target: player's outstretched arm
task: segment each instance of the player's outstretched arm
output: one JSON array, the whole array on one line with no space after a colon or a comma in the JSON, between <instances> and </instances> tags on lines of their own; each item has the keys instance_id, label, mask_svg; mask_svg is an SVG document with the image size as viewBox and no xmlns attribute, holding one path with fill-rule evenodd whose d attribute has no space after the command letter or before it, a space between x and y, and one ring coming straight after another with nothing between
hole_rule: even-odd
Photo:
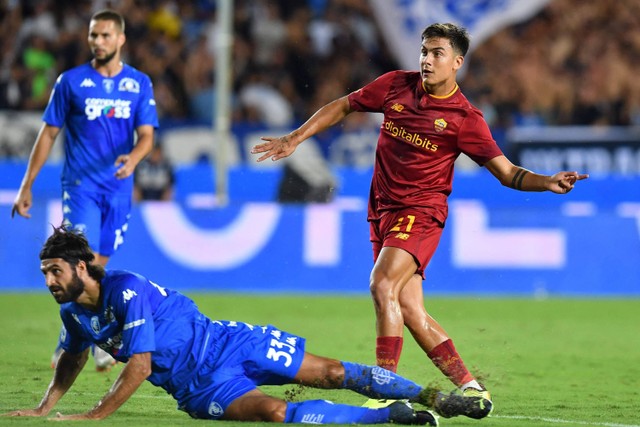
<instances>
[{"instance_id":1,"label":"player's outstretched arm","mask_svg":"<svg viewBox=\"0 0 640 427\"><path fill-rule=\"evenodd\" d=\"M347 96L344 96L333 101L321 108L301 126L289 134L281 137L261 137L264 143L256 145L252 148L251 153L255 154L266 153L257 159L258 162L270 158L274 161L290 156L295 150L300 143L312 136L336 124L353 111L350 106Z\"/></svg>"},{"instance_id":2,"label":"player's outstretched arm","mask_svg":"<svg viewBox=\"0 0 640 427\"><path fill-rule=\"evenodd\" d=\"M60 399L68 390L74 382L84 366L88 358L89 348L83 352L78 354L71 354L63 350L57 362L54 376L39 405L35 409L17 410L2 415L4 416L28 416L35 417L46 416Z\"/></svg>"},{"instance_id":3,"label":"player's outstretched arm","mask_svg":"<svg viewBox=\"0 0 640 427\"><path fill-rule=\"evenodd\" d=\"M571 191L574 187L576 182L588 178L588 174L580 174L576 172L565 171L559 172L551 176L538 174L513 164L503 155L494 158L487 162L484 166L505 186L522 191L550 191L559 194L565 194Z\"/></svg>"},{"instance_id":4,"label":"player's outstretched arm","mask_svg":"<svg viewBox=\"0 0 640 427\"><path fill-rule=\"evenodd\" d=\"M84 419L99 420L107 417L118 409L121 405L125 403L148 377L151 373L151 353L148 352L135 354L131 357L123 369L107 394L97 403L95 407L86 413L80 414L63 415L59 413L56 416L55 420L79 420Z\"/></svg>"},{"instance_id":5,"label":"player's outstretched arm","mask_svg":"<svg viewBox=\"0 0 640 427\"><path fill-rule=\"evenodd\" d=\"M42 167L45 163L51 151L52 147L59 132L60 128L49 125L45 123L41 127L30 155L29 162L18 193L15 199L11 212L12 219L16 213L26 218L32 217L28 212L32 205L32 194L31 189L34 182Z\"/></svg>"}]
</instances>

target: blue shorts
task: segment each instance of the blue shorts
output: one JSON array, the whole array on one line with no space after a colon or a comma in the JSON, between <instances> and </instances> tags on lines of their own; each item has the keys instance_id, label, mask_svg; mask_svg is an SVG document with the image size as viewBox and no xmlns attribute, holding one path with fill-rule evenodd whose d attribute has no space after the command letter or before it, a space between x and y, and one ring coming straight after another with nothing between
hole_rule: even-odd
<instances>
[{"instance_id":1,"label":"blue shorts","mask_svg":"<svg viewBox=\"0 0 640 427\"><path fill-rule=\"evenodd\" d=\"M290 384L299 370L304 356L305 339L279 330L272 325L262 326L254 326L243 323L224 321L214 321L212 327L215 342L210 345L211 348L196 376L186 388L174 395L178 402L178 409L185 411L193 418L206 419L220 419L229 405L236 399L261 385L277 385Z\"/></svg>"},{"instance_id":2,"label":"blue shorts","mask_svg":"<svg viewBox=\"0 0 640 427\"><path fill-rule=\"evenodd\" d=\"M83 233L86 237L92 250L97 253L104 256L111 256L124 241L132 204L131 194L126 193L110 194L90 193L84 192L78 187L63 187L62 205L64 224Z\"/></svg>"}]
</instances>

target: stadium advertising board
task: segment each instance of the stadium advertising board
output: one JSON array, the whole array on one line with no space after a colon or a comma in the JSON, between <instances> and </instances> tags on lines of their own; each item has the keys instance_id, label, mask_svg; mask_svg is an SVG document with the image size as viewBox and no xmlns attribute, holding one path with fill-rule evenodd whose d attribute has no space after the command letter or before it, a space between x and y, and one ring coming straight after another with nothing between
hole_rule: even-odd
<instances>
[{"instance_id":1,"label":"stadium advertising board","mask_svg":"<svg viewBox=\"0 0 640 427\"><path fill-rule=\"evenodd\" d=\"M531 128L514 128L507 133L507 138L512 148L511 154L514 161L529 169L537 171L578 170L600 177L612 174L633 177L640 177L640 130L633 128L561 127Z\"/></svg>"},{"instance_id":2,"label":"stadium advertising board","mask_svg":"<svg viewBox=\"0 0 640 427\"><path fill-rule=\"evenodd\" d=\"M194 179L193 171L182 169L177 177L181 183L174 202L140 203L134 208L124 244L112 259L108 267L137 271L166 286L184 290L313 293L367 293L372 260L366 216L366 201L370 172L348 170L336 171L340 189L330 204L280 204L274 201L279 174L243 169L232 171L231 204L217 208L203 183L214 184L208 178ZM484 172L456 176L450 203L450 213L440 245L426 273L425 289L427 293L449 294L546 295L640 295L640 179L625 177L591 178L566 196L544 193L523 193L503 188L493 177ZM23 168L15 166L16 172L4 167L3 172L12 184L0 189L0 251L4 272L0 277L0 291L21 290L44 291L38 260L40 246L51 230L51 225L60 223L60 202L57 191L46 187L56 183L59 169L47 167L38 183L31 219L9 217Z\"/></svg>"}]
</instances>

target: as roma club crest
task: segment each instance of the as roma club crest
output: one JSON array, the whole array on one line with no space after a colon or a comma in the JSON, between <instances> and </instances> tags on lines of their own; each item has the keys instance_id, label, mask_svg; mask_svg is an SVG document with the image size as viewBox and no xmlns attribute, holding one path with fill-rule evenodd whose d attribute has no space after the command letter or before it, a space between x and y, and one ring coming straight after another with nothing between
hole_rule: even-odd
<instances>
[{"instance_id":1,"label":"as roma club crest","mask_svg":"<svg viewBox=\"0 0 640 427\"><path fill-rule=\"evenodd\" d=\"M440 132L444 131L448 124L444 119L440 118L441 119L436 119L434 122L434 128L436 132Z\"/></svg>"}]
</instances>

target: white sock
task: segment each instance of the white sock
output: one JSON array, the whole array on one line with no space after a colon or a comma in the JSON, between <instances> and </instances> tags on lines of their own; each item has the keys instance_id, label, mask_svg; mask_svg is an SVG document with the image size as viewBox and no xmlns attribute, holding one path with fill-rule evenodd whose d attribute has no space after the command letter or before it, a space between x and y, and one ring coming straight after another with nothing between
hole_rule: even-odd
<instances>
[{"instance_id":1,"label":"white sock","mask_svg":"<svg viewBox=\"0 0 640 427\"><path fill-rule=\"evenodd\" d=\"M463 391L468 388L473 388L477 390L482 391L483 389L478 382L474 379L474 380L468 382L464 384L459 389Z\"/></svg>"}]
</instances>

